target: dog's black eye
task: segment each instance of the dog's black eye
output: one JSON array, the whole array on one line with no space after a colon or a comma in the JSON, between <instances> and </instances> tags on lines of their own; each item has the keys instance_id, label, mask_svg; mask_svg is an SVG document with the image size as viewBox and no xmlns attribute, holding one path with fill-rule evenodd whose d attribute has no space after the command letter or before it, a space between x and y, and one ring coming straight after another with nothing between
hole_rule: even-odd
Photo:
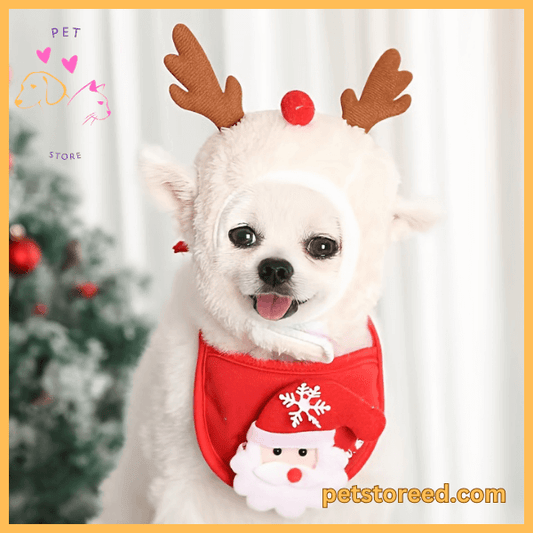
<instances>
[{"instance_id":1,"label":"dog's black eye","mask_svg":"<svg viewBox=\"0 0 533 533\"><path fill-rule=\"evenodd\" d=\"M242 226L233 229L229 231L228 235L230 240L236 247L243 248L253 245L257 242L257 237L254 231L250 227L246 226Z\"/></svg>"},{"instance_id":2,"label":"dog's black eye","mask_svg":"<svg viewBox=\"0 0 533 533\"><path fill-rule=\"evenodd\" d=\"M300 456L305 457L307 454L307 449L299 449L298 453L299 453Z\"/></svg>"},{"instance_id":3,"label":"dog's black eye","mask_svg":"<svg viewBox=\"0 0 533 533\"><path fill-rule=\"evenodd\" d=\"M274 448L273 450L273 454L277 456L281 455L282 451L282 449L278 448Z\"/></svg>"},{"instance_id":4,"label":"dog's black eye","mask_svg":"<svg viewBox=\"0 0 533 533\"><path fill-rule=\"evenodd\" d=\"M307 243L306 249L309 254L314 258L319 259L323 259L331 257L338 252L338 244L332 239L326 237L322 237L318 236L310 239Z\"/></svg>"}]
</instances>

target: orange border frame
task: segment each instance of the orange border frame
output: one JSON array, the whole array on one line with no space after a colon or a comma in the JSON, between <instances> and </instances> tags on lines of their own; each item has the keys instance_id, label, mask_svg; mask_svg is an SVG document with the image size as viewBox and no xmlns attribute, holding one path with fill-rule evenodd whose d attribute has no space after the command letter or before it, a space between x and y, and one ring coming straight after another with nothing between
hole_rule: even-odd
<instances>
[{"instance_id":1,"label":"orange border frame","mask_svg":"<svg viewBox=\"0 0 533 533\"><path fill-rule=\"evenodd\" d=\"M82 531L78 528L95 527L100 531L138 531L152 526L145 525L9 525L9 500L8 473L9 435L8 430L9 418L8 399L9 381L8 356L9 324L8 320L9 274L7 270L4 282L0 284L0 296L3 303L1 310L1 327L0 334L5 347L4 395L2 405L5 414L4 437L1 449L5 460L2 472L6 484L2 492L1 523L18 532L35 531L43 532L55 530L55 528ZM116 1L111 4L97 1L77 7L91 9L160 9L169 8L196 9L269 8L273 9L324 8L323 3L309 1L273 2L257 4L249 1L203 2L184 0L178 3L166 1L160 2L155 6L138 0L133 2ZM425 8L458 9L524 9L525 82L526 94L529 83L529 44L527 19L528 10L522 1L513 6L503 6L498 2L469 2L467 7L461 2L454 2L449 5L430 5L420 2L387 2L378 6L373 2L354 3L344 0L327 6L327 8L390 9L412 9ZM428 527L453 529L476 528L480 531L502 527L524 528L529 516L528 501L531 492L527 482L530 478L531 462L527 454L525 456L524 525L396 525L392 526L380 525L342 525L332 526L310 525L276 525L276 529L307 531L318 531L326 527L351 531L356 527L358 531L383 530L388 527L400 528L406 531ZM3 7L4 49L4 72L8 71L9 57L9 8L18 9L72 9L72 3L57 0L47 7L36 0ZM172 528L176 531L185 529L204 530L215 528L219 531L244 531L249 525L161 525L154 527ZM528 207L531 202L528 193L527 179L524 185L525 219L525 273L531 264L531 255L528 242L530 219L528 215ZM524 292L525 304L525 344L524 355L531 353L530 315L528 301L530 286L525 275L525 288ZM530 374L528 361L525 357L525 450L531 441L528 421L529 409L531 401L527 386ZM2 212L7 228L9 223L9 190L8 179L4 180L0 193ZM4 146L8 152L9 126L9 110L7 105L2 113ZM529 154L528 145L527 125L530 112L526 99L525 104L525 154ZM8 239L6 238L0 249L0 255L5 266L8 262ZM253 525L254 530L261 530L266 533L273 525ZM2 92L6 102L9 98L9 85L4 82ZM525 162L525 177L528 173L529 162L526 155ZM4 158L7 162L8 154Z\"/></svg>"}]
</instances>

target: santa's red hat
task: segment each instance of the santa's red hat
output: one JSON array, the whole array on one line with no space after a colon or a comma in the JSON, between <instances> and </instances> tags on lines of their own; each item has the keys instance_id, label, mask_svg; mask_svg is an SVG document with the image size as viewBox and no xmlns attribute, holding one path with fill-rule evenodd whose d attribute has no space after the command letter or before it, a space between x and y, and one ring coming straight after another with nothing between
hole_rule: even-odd
<instances>
[{"instance_id":1,"label":"santa's red hat","mask_svg":"<svg viewBox=\"0 0 533 533\"><path fill-rule=\"evenodd\" d=\"M385 426L385 418L383 413L377 406L373 406L351 391L335 382L318 380L309 382L294 382L275 393L265 406L257 420L253 423L247 435L248 440L268 447L279 448L299 447L308 448L334 445L347 450L352 449L356 440L373 441L379 437Z\"/></svg>"}]
</instances>

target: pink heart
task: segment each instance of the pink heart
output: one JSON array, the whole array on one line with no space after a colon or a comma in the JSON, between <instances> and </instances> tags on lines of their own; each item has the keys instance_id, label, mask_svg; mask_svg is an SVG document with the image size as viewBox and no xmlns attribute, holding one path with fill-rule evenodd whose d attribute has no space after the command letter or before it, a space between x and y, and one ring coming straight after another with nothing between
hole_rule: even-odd
<instances>
[{"instance_id":1,"label":"pink heart","mask_svg":"<svg viewBox=\"0 0 533 533\"><path fill-rule=\"evenodd\" d=\"M76 54L69 59L71 60L67 60L64 58L61 60L64 67L71 73L73 73L76 67L78 58Z\"/></svg>"},{"instance_id":2,"label":"pink heart","mask_svg":"<svg viewBox=\"0 0 533 533\"><path fill-rule=\"evenodd\" d=\"M46 64L48 61L50 56L51 50L50 46L49 48L48 46L44 51L36 50L36 53L39 59Z\"/></svg>"}]
</instances>

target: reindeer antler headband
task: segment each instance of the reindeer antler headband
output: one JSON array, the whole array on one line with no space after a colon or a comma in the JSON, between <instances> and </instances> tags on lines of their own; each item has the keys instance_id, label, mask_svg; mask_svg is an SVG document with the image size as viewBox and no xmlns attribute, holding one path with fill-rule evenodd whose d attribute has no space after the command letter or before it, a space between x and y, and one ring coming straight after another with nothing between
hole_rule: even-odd
<instances>
[{"instance_id":1,"label":"reindeer antler headband","mask_svg":"<svg viewBox=\"0 0 533 533\"><path fill-rule=\"evenodd\" d=\"M170 54L165 57L164 62L167 68L173 75L187 90L186 91L174 84L170 86L170 94L175 103L182 108L201 114L211 120L219 129L228 128L238 123L244 116L242 105L242 90L238 81L232 75L227 78L224 92L220 87L207 56L190 30L184 24L177 24L173 30L173 41L179 55ZM399 71L400 55L396 49L389 49L380 57L369 76L359 100L352 89L346 89L341 96L342 116L350 126L356 126L364 129L367 134L373 126L384 119L404 113L409 108L411 101L410 94L397 98L406 88L412 80L412 74L407 71ZM299 91L293 91L286 94L282 102L282 113L286 120L292 124L306 125L313 118L314 108L312 101L306 94ZM306 113L300 113L298 109L306 109Z\"/></svg>"}]
</instances>

